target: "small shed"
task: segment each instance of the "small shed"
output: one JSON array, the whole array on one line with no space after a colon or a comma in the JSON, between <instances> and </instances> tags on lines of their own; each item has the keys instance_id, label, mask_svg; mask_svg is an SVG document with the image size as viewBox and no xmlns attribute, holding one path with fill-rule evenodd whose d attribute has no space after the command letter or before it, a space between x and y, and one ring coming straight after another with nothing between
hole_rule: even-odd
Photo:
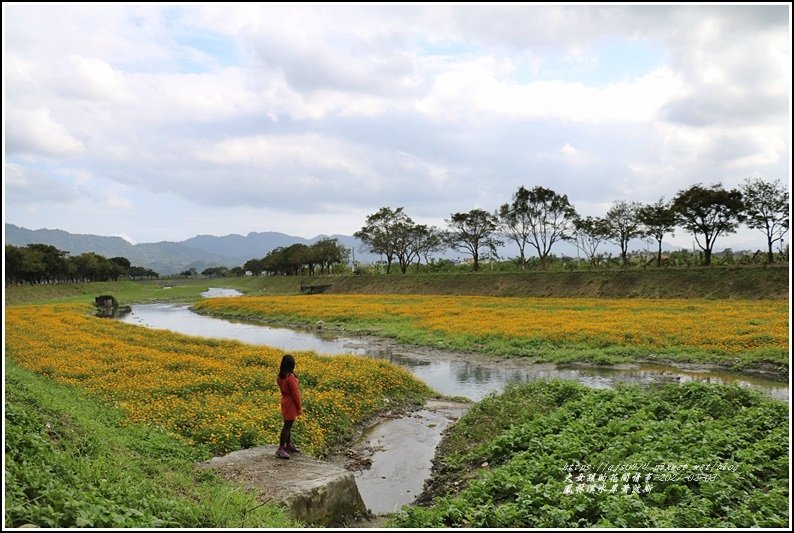
<instances>
[{"instance_id":1,"label":"small shed","mask_svg":"<svg viewBox=\"0 0 794 533\"><path fill-rule=\"evenodd\" d=\"M307 285L302 281L300 285L300 292L306 294L319 294L324 292L334 284L329 284Z\"/></svg>"},{"instance_id":2,"label":"small shed","mask_svg":"<svg viewBox=\"0 0 794 533\"><path fill-rule=\"evenodd\" d=\"M115 298L111 295L101 295L96 297L95 298L95 306L102 308L114 308L118 307L118 303Z\"/></svg>"}]
</instances>

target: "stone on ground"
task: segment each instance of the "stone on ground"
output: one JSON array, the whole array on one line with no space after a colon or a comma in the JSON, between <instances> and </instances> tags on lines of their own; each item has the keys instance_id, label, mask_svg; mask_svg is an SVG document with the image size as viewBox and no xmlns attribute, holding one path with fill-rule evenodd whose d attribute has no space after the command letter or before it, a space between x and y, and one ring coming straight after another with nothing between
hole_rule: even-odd
<instances>
[{"instance_id":1,"label":"stone on ground","mask_svg":"<svg viewBox=\"0 0 794 533\"><path fill-rule=\"evenodd\" d=\"M221 477L237 482L259 494L259 501L287 507L292 516L307 523L325 525L342 522L353 516L368 513L357 487L353 474L335 465L310 458L300 453L294 455L288 460L275 457L276 446L261 446L254 448L236 451L222 457L217 457L196 466L201 469L209 469L218 473Z\"/></svg>"}]
</instances>

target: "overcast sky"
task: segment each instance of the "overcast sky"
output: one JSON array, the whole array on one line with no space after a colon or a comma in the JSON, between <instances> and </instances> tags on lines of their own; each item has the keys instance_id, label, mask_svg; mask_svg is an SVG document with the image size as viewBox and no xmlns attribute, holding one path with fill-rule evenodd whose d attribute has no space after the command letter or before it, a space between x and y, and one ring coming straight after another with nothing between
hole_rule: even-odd
<instances>
[{"instance_id":1,"label":"overcast sky","mask_svg":"<svg viewBox=\"0 0 794 533\"><path fill-rule=\"evenodd\" d=\"M519 186L544 186L566 195L580 214L603 216L614 200L654 201L697 183L736 187L750 176L789 183L791 168L791 42L789 5L744 6L386 5L13 5L3 3L4 220L19 226L121 236L134 243L186 239L196 235L278 231L292 235L353 234L380 206L401 207L417 222L442 226L451 213L480 208L492 211L508 201ZM764 248L764 235L755 229L717 240L717 247ZM679 229L669 242L691 248L693 238Z\"/></svg>"}]
</instances>

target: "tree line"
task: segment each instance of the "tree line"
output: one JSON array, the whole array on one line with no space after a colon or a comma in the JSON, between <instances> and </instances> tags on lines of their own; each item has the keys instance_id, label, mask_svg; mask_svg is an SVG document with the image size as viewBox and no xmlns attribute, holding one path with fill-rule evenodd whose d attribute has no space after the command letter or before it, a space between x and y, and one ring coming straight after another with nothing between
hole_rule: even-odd
<instances>
[{"instance_id":1,"label":"tree line","mask_svg":"<svg viewBox=\"0 0 794 533\"><path fill-rule=\"evenodd\" d=\"M330 274L334 265L342 264L348 261L350 251L334 238L327 238L310 245L298 243L285 247L277 247L261 258L250 259L242 265L231 268L223 267L212 267L202 270L201 275L208 277L225 277L231 275L242 276L249 272L253 275L258 276L264 273L272 275ZM178 274L184 277L194 277L198 275L197 268L191 268Z\"/></svg>"},{"instance_id":2,"label":"tree line","mask_svg":"<svg viewBox=\"0 0 794 533\"><path fill-rule=\"evenodd\" d=\"M396 263L404 274L411 264L430 264L432 255L451 248L471 255L473 270L478 270L481 259L498 258L497 249L508 241L515 243L520 251L517 261L522 270L527 264L527 253L534 250L541 268L547 268L555 244L564 241L573 243L591 265L596 266L603 256L598 250L605 242L619 245L621 265L627 266L630 240L638 238L652 238L657 242L656 265L662 266L662 240L679 228L691 233L704 254L702 264L711 266L713 249L718 236L734 233L741 223L764 233L767 263L774 262L774 244L782 245L789 228L789 193L781 183L749 178L737 189L725 190L719 182L708 187L698 184L680 191L669 201L662 198L650 204L621 200L615 201L603 217L581 217L566 196L541 186L531 188L519 187L509 202L502 205L492 213L481 209L451 214L445 229L415 223L401 208L384 207L368 216L363 227L354 234L368 250L385 258L386 272ZM105 258L90 251L73 257L51 245L31 244L25 247L5 245L5 271L7 284L23 284L118 280L123 277L135 279L158 278L158 273L146 268L134 266L124 257ZM310 275L331 273L333 266L348 262L350 251L334 239L324 239L311 245L299 244L276 248L260 259L250 259L241 267L210 267L200 273L206 277L243 276L247 271L253 274ZM188 277L199 275L194 267L179 274Z\"/></svg>"},{"instance_id":3,"label":"tree line","mask_svg":"<svg viewBox=\"0 0 794 533\"><path fill-rule=\"evenodd\" d=\"M331 273L331 269L334 265L348 262L349 250L341 244L334 238L327 238L310 245L298 243L285 247L279 247L274 249L261 259L251 259L244 263L242 269L256 275L264 273L286 275L306 274L310 275Z\"/></svg>"},{"instance_id":4,"label":"tree line","mask_svg":"<svg viewBox=\"0 0 794 533\"><path fill-rule=\"evenodd\" d=\"M69 256L69 252L60 250L51 245L35 243L22 247L5 244L5 275L7 284L29 284L116 281L121 278L140 279L158 278L159 274L143 267L133 266L127 258L121 257L106 258L90 251L76 256Z\"/></svg>"},{"instance_id":5,"label":"tree line","mask_svg":"<svg viewBox=\"0 0 794 533\"><path fill-rule=\"evenodd\" d=\"M387 274L396 261L402 273L414 262L418 265L432 253L450 249L462 251L471 256L474 270L478 270L482 258L498 257L497 248L504 245L506 240L514 242L519 250L518 263L523 270L527 263L527 250L535 249L541 268L546 268L554 244L563 241L571 242L594 267L601 258L599 247L608 242L619 246L621 262L624 267L628 264L629 242L637 238L652 238L658 242L656 265L662 265L662 242L666 235L673 235L676 228L681 228L692 234L703 253L703 265L711 265L714 245L719 236L734 233L741 223L764 233L768 264L774 261L774 244L782 244L789 227L789 192L779 181L768 182L758 178L749 178L737 189L726 190L719 182L707 187L699 183L680 191L668 202L663 198L649 204L623 200L615 201L603 217L581 217L566 196L539 185L530 189L520 186L510 200L492 213L482 209L453 213L446 219L447 229L417 224L401 208L384 207L367 218L363 227L355 233L369 251L384 256Z\"/></svg>"}]
</instances>

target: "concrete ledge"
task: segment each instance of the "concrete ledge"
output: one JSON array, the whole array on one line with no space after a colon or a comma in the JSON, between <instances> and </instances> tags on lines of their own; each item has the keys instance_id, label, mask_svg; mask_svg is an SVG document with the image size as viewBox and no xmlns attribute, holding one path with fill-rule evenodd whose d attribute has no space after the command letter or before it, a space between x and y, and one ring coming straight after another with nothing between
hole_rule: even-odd
<instances>
[{"instance_id":1,"label":"concrete ledge","mask_svg":"<svg viewBox=\"0 0 794 533\"><path fill-rule=\"evenodd\" d=\"M281 505L289 509L291 515L297 519L313 524L325 525L342 522L345 518L368 513L358 490L353 474L338 466L311 458L299 453L288 460L275 457L276 446L261 446L238 451L197 464L196 468L213 470L226 479L240 483L259 494L259 501Z\"/></svg>"}]
</instances>

